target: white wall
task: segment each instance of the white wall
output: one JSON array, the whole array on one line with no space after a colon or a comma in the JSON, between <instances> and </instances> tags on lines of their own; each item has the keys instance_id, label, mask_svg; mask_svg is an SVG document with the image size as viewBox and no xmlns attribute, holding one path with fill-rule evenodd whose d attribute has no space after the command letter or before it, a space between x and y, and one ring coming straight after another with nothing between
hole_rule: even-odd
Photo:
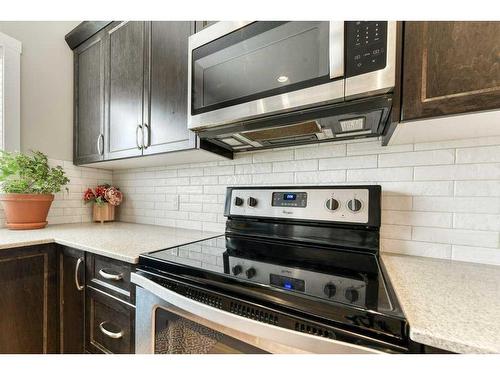
<instances>
[{"instance_id":1,"label":"white wall","mask_svg":"<svg viewBox=\"0 0 500 375\"><path fill-rule=\"evenodd\" d=\"M362 141L347 143L333 143L269 151L237 154L235 160L155 168L113 171L113 183L121 188L125 194L124 203L119 209L120 219L124 221L209 230L224 231L223 207L226 187L230 185L357 184L381 184L383 190L381 244L383 251L425 256L500 264L499 234L500 230L500 137L487 137L444 142L422 143L381 147L378 141Z\"/></svg>"},{"instance_id":2,"label":"white wall","mask_svg":"<svg viewBox=\"0 0 500 375\"><path fill-rule=\"evenodd\" d=\"M25 152L31 149L44 152L53 159L72 161L73 88L73 59L72 52L65 42L64 36L80 22L73 21L60 21L32 22L2 21L0 25L0 31L22 42L23 50L21 57L21 150Z\"/></svg>"}]
</instances>

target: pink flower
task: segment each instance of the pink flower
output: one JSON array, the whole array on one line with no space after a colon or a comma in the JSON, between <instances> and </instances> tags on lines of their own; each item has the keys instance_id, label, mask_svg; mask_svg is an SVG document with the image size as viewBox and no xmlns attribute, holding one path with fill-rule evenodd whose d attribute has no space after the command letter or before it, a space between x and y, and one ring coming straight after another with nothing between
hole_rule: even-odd
<instances>
[{"instance_id":1,"label":"pink flower","mask_svg":"<svg viewBox=\"0 0 500 375\"><path fill-rule=\"evenodd\" d=\"M105 191L104 196L104 197L111 205L116 206L120 205L123 199L123 195L118 189L114 187L110 187Z\"/></svg>"}]
</instances>

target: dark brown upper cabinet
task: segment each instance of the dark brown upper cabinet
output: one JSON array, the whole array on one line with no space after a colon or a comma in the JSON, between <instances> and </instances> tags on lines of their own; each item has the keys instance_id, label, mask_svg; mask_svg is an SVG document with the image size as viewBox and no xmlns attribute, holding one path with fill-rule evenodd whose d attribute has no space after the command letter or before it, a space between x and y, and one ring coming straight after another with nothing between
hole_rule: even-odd
<instances>
[{"instance_id":1,"label":"dark brown upper cabinet","mask_svg":"<svg viewBox=\"0 0 500 375\"><path fill-rule=\"evenodd\" d=\"M74 162L77 164L83 164L103 160L104 156L104 51L102 33L93 36L74 50L74 99L75 103L74 108Z\"/></svg>"},{"instance_id":2,"label":"dark brown upper cabinet","mask_svg":"<svg viewBox=\"0 0 500 375\"><path fill-rule=\"evenodd\" d=\"M79 45L75 50L75 107L74 162L80 164L148 155L195 148L197 144L196 135L187 129L187 119L188 37L195 32L195 22L190 21L176 22L143 22L139 21L123 22L116 21L106 25L93 36Z\"/></svg>"},{"instance_id":3,"label":"dark brown upper cabinet","mask_svg":"<svg viewBox=\"0 0 500 375\"><path fill-rule=\"evenodd\" d=\"M405 22L404 39L403 86L402 107L402 121L500 108L500 22Z\"/></svg>"},{"instance_id":4,"label":"dark brown upper cabinet","mask_svg":"<svg viewBox=\"0 0 500 375\"><path fill-rule=\"evenodd\" d=\"M145 22L134 21L132 22L118 22L112 25L104 40L105 45L106 77L105 104L106 142L105 153L108 160L142 155L142 144L144 116L144 109L147 105L145 91L145 72L149 46L147 42L148 32Z\"/></svg>"},{"instance_id":5,"label":"dark brown upper cabinet","mask_svg":"<svg viewBox=\"0 0 500 375\"><path fill-rule=\"evenodd\" d=\"M149 94L149 111L145 111L144 129L144 155L160 153L196 147L196 135L187 129L188 69L188 37L194 33L194 22L154 22L148 23L149 29L149 40L150 46L149 63L147 69L149 73L146 90Z\"/></svg>"}]
</instances>

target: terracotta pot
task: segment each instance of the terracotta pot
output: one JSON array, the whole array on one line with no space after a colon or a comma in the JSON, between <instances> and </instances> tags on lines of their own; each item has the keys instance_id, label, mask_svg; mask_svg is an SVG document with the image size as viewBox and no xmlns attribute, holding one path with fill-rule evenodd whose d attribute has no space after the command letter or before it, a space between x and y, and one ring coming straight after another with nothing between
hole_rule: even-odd
<instances>
[{"instance_id":1,"label":"terracotta pot","mask_svg":"<svg viewBox=\"0 0 500 375\"><path fill-rule=\"evenodd\" d=\"M115 217L115 206L112 205L108 203L101 205L94 204L93 207L93 221L96 222L100 222L102 223L106 221L114 221Z\"/></svg>"},{"instance_id":2,"label":"terracotta pot","mask_svg":"<svg viewBox=\"0 0 500 375\"><path fill-rule=\"evenodd\" d=\"M54 199L54 194L0 194L0 200L4 208L7 228L19 230L44 228L47 224L47 217L51 204Z\"/></svg>"}]
</instances>

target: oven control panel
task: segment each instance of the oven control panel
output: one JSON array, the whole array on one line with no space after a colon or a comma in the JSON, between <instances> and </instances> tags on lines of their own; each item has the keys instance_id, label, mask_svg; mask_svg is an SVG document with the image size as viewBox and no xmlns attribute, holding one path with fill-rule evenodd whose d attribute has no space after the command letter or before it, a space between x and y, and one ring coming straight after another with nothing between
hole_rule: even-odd
<instances>
[{"instance_id":1,"label":"oven control panel","mask_svg":"<svg viewBox=\"0 0 500 375\"><path fill-rule=\"evenodd\" d=\"M229 199L229 214L237 216L277 218L322 221L330 221L348 223L362 223L367 224L369 220L369 190L365 188L311 188L302 188L298 187L289 189L273 188L254 189L234 188L226 199Z\"/></svg>"},{"instance_id":2,"label":"oven control panel","mask_svg":"<svg viewBox=\"0 0 500 375\"><path fill-rule=\"evenodd\" d=\"M384 69L386 65L387 56L386 52L387 48L387 21L348 21L345 28L346 34L346 77L349 77L374 71Z\"/></svg>"},{"instance_id":3,"label":"oven control panel","mask_svg":"<svg viewBox=\"0 0 500 375\"><path fill-rule=\"evenodd\" d=\"M256 261L244 258L229 256L229 271L231 275L238 278L287 290L299 292L319 298L358 306L365 307L366 303L366 281L336 275L332 275L268 263Z\"/></svg>"}]
</instances>

